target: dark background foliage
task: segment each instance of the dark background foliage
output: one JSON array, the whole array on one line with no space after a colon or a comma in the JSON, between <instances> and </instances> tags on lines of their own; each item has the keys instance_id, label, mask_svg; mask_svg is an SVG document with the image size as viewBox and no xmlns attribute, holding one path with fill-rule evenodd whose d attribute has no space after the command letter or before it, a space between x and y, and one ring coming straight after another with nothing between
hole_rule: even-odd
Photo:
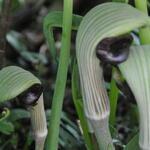
<instances>
[{"instance_id":1,"label":"dark background foliage","mask_svg":"<svg viewBox=\"0 0 150 150\"><path fill-rule=\"evenodd\" d=\"M43 84L44 90L44 100L46 111L47 116L51 115L50 114L50 108L55 84L55 80L57 69L57 64L55 64L51 61L51 57L49 57L49 53L43 33L43 20L46 15L50 12L57 11L62 11L63 5L63 0L26 0L13 0L11 9L10 13L9 24L7 32L6 44L5 53L5 58L4 65L15 65L20 66L30 71L39 77ZM7 112L4 108L8 107L10 114L6 121L0 122L0 150L21 150L34 149L34 143L31 135L30 122L30 115L26 108L15 99L4 103L0 103L0 110L2 113L1 117ZM137 108L135 104L134 97L129 89L126 84L123 84L119 96L117 112L117 126L113 136L115 140L118 150L121 149L138 130L138 121ZM72 101L71 90L71 63L70 65L70 69L68 74L68 78L66 91L64 100L63 111L62 115L60 136L59 145L59 149L64 150L73 150L86 149L85 145L79 126L79 121ZM108 1L106 0L74 0L74 13L84 16L90 9L97 5ZM59 54L61 43L61 28L55 28L54 33L56 42L57 52L57 56L59 59ZM106 82L106 86L109 91L109 85L111 77L111 72L112 66L106 65L104 68L104 75ZM75 40L76 34L75 30L72 34L72 39L71 54L73 55L75 51ZM2 0L0 0L1 15L0 16L0 26L3 26ZM0 28L0 41L2 41L2 34L4 32L3 28ZM130 2L132 5L133 3L131 0Z\"/></svg>"}]
</instances>

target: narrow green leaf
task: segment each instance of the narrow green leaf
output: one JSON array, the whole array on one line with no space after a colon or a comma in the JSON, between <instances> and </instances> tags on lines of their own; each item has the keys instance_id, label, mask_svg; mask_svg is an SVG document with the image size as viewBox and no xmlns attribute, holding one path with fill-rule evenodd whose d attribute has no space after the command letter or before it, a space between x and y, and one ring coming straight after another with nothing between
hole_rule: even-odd
<instances>
[{"instance_id":1,"label":"narrow green leaf","mask_svg":"<svg viewBox=\"0 0 150 150\"><path fill-rule=\"evenodd\" d=\"M27 47L26 43L21 34L15 31L10 31L7 35L7 40L12 47L26 60L32 63L36 64L42 62L40 63L46 64L47 62L47 60L45 56L41 54L33 52L30 52Z\"/></svg>"},{"instance_id":2,"label":"narrow green leaf","mask_svg":"<svg viewBox=\"0 0 150 150\"><path fill-rule=\"evenodd\" d=\"M80 93L79 78L79 76L77 66L75 62L74 65L72 75L72 91L73 101L78 115L81 125L83 131L83 135L85 139L87 146L89 149L90 150L94 150L94 149L89 133L88 125L86 120L85 117L83 109L83 104Z\"/></svg>"},{"instance_id":3,"label":"narrow green leaf","mask_svg":"<svg viewBox=\"0 0 150 150\"><path fill-rule=\"evenodd\" d=\"M150 44L150 27L144 27L140 29L139 32L140 40L141 44L144 44L142 45L146 44ZM135 2L135 7L144 13L148 16L147 1L148 0L134 0Z\"/></svg>"},{"instance_id":4,"label":"narrow green leaf","mask_svg":"<svg viewBox=\"0 0 150 150\"><path fill-rule=\"evenodd\" d=\"M116 116L117 103L119 91L116 85L115 81L113 77L116 70L113 66L112 75L110 87L109 97L110 103L110 118L109 119L110 123L113 127L114 124L115 126Z\"/></svg>"},{"instance_id":5,"label":"narrow green leaf","mask_svg":"<svg viewBox=\"0 0 150 150\"><path fill-rule=\"evenodd\" d=\"M52 12L50 13L45 17L44 22L43 29L45 37L47 41L50 53L54 59L56 56L56 51L54 37L53 33L53 29L54 27L58 27L62 28L63 17L63 13L61 12ZM78 15L73 15L72 18L73 16L72 21L72 30L77 30L82 19L82 17Z\"/></svg>"},{"instance_id":6,"label":"narrow green leaf","mask_svg":"<svg viewBox=\"0 0 150 150\"><path fill-rule=\"evenodd\" d=\"M138 144L139 136L138 134L134 136L129 142L123 150L141 150L138 145L140 144Z\"/></svg>"}]
</instances>

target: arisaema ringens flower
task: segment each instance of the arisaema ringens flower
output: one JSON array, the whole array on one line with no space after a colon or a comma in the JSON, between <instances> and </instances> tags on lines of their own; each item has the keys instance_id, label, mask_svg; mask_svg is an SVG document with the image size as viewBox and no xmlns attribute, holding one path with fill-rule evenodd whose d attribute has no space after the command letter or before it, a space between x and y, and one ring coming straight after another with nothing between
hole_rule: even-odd
<instances>
[{"instance_id":1,"label":"arisaema ringens flower","mask_svg":"<svg viewBox=\"0 0 150 150\"><path fill-rule=\"evenodd\" d=\"M115 149L112 143L112 139L109 130L109 125L108 121L110 112L109 101L104 83L103 74L103 70L100 64L101 60L98 59L96 55L96 49L99 43L106 39L118 37L128 33L135 29L150 25L150 18L145 14L127 4L121 3L105 3L95 7L91 11L86 14L81 23L78 31L76 43L77 55L77 59L79 71L82 93L84 108L85 115L95 135L99 145L99 150L113 150ZM148 52L149 46L137 47L131 47L131 54L128 61L124 63L119 66L123 74L126 78L129 83L134 94L137 99L140 111L140 140L139 142L142 150L147 150L149 140L149 127L148 129L150 119L148 109L149 104L148 100L149 96L149 80L148 70L150 70L145 67L149 67ZM134 72L134 76L132 73L132 69L138 69ZM122 49L124 41L120 43ZM114 49L120 49L114 46ZM130 65L131 61L133 64ZM128 41L131 43L131 40ZM127 44L125 39L125 43Z\"/></svg>"},{"instance_id":2,"label":"arisaema ringens flower","mask_svg":"<svg viewBox=\"0 0 150 150\"><path fill-rule=\"evenodd\" d=\"M33 135L35 139L36 150L42 150L44 149L44 145L47 134L47 126L46 119L43 102L43 89L40 80L31 73L19 67L15 66L7 66L9 67L5 67L1 70L0 71L0 102L2 102L14 99L17 98L21 105L25 105L30 112L31 116L32 132Z\"/></svg>"}]
</instances>

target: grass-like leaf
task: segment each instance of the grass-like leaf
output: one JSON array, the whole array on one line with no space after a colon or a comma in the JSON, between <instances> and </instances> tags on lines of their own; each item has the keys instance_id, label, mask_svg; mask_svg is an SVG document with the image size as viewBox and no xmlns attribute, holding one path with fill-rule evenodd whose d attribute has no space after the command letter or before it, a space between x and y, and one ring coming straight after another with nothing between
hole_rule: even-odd
<instances>
[{"instance_id":1,"label":"grass-like leaf","mask_svg":"<svg viewBox=\"0 0 150 150\"><path fill-rule=\"evenodd\" d=\"M109 95L110 105L111 110L110 111L110 116L109 121L111 125L115 125L116 119L116 114L117 104L119 92L119 90L114 79L114 74L116 70L116 68L113 68L112 72L112 76L111 80L110 89Z\"/></svg>"},{"instance_id":2,"label":"grass-like leaf","mask_svg":"<svg viewBox=\"0 0 150 150\"><path fill-rule=\"evenodd\" d=\"M62 28L63 20L63 13L61 12L52 12L50 13L45 17L44 22L43 28L44 34L48 44L48 46L50 53L54 59L56 56L56 51L54 37L53 32L53 28L56 27ZM82 19L82 17L78 15L73 15L72 18L73 16L72 21L72 30L77 30Z\"/></svg>"},{"instance_id":3,"label":"grass-like leaf","mask_svg":"<svg viewBox=\"0 0 150 150\"><path fill-rule=\"evenodd\" d=\"M41 63L46 64L47 62L47 60L45 56L39 53L37 53L29 51L24 39L23 38L21 34L15 31L10 31L7 35L6 37L8 42L14 49L15 50L26 60L32 63L36 64Z\"/></svg>"},{"instance_id":4,"label":"grass-like leaf","mask_svg":"<svg viewBox=\"0 0 150 150\"><path fill-rule=\"evenodd\" d=\"M123 150L131 150L135 149L136 150L140 150L139 145L138 147L139 134L138 134L134 136L129 142Z\"/></svg>"},{"instance_id":5,"label":"grass-like leaf","mask_svg":"<svg viewBox=\"0 0 150 150\"><path fill-rule=\"evenodd\" d=\"M83 131L83 135L85 139L87 146L89 149L90 150L94 150L94 147L91 141L91 138L89 134L90 131L89 130L87 122L85 118L85 115L83 109L83 103L80 93L79 77L79 74L76 62L74 62L73 70L72 75L72 94L73 100L77 113L79 117L80 123Z\"/></svg>"}]
</instances>

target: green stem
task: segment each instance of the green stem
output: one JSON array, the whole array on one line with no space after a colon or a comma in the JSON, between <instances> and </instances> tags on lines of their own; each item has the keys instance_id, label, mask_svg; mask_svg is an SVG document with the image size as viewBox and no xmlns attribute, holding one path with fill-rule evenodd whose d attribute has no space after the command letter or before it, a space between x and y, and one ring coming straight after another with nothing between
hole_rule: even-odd
<instances>
[{"instance_id":1,"label":"green stem","mask_svg":"<svg viewBox=\"0 0 150 150\"><path fill-rule=\"evenodd\" d=\"M42 94L39 99L38 102L38 104L30 108L31 117L32 129L32 133L35 139L35 148L36 146L35 150L42 150L44 149L44 145L47 134L47 126L45 113L44 109L43 98L43 94Z\"/></svg>"},{"instance_id":2,"label":"green stem","mask_svg":"<svg viewBox=\"0 0 150 150\"><path fill-rule=\"evenodd\" d=\"M147 14L148 14L147 5L147 0L135 0L135 4L136 8L137 8Z\"/></svg>"},{"instance_id":3,"label":"green stem","mask_svg":"<svg viewBox=\"0 0 150 150\"><path fill-rule=\"evenodd\" d=\"M118 95L119 92L114 79L114 74L116 70L115 66L114 68L113 66L112 75L110 87L109 97L110 101L110 109L111 107L110 113L110 117L109 121L112 126L114 126L116 121L116 109L117 105Z\"/></svg>"},{"instance_id":4,"label":"green stem","mask_svg":"<svg viewBox=\"0 0 150 150\"><path fill-rule=\"evenodd\" d=\"M129 1L130 0L125 0L125 4L126 2L128 5Z\"/></svg>"},{"instance_id":5,"label":"green stem","mask_svg":"<svg viewBox=\"0 0 150 150\"><path fill-rule=\"evenodd\" d=\"M98 120L97 118L96 120L91 118L90 120L89 118L90 124L91 122L92 127L95 131L95 136L96 136L99 147L100 150L115 150L115 147L113 145L111 136L109 131L108 122L108 117L104 117L106 118L100 119Z\"/></svg>"},{"instance_id":6,"label":"green stem","mask_svg":"<svg viewBox=\"0 0 150 150\"><path fill-rule=\"evenodd\" d=\"M144 27L146 28L141 28L139 33L141 44L144 44L142 45L146 44L150 44L150 28L148 27ZM147 2L147 0L135 0L135 4L136 8L137 8L142 11L148 15Z\"/></svg>"},{"instance_id":7,"label":"green stem","mask_svg":"<svg viewBox=\"0 0 150 150\"><path fill-rule=\"evenodd\" d=\"M57 150L58 146L59 129L61 112L62 108L63 101L65 89L66 84L68 67L69 63L70 49L71 31L72 21L72 14L73 4L73 0L64 0L64 6L63 19L63 23L62 42L62 46L60 56L58 69L56 83L54 95L52 105L52 109L51 116L49 124L49 128L47 140L46 149L49 150Z\"/></svg>"}]
</instances>

